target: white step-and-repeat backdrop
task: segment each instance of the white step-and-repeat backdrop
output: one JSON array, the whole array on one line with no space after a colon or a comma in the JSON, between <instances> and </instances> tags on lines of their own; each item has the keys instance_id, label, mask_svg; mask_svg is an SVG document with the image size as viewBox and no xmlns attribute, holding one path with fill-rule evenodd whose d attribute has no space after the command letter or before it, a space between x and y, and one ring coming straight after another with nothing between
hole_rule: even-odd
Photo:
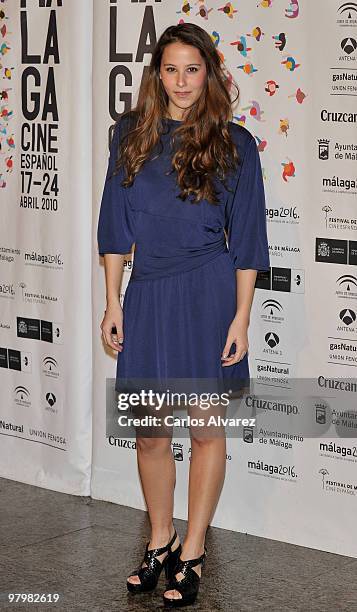
<instances>
[{"instance_id":1,"label":"white step-and-repeat backdrop","mask_svg":"<svg viewBox=\"0 0 357 612\"><path fill-rule=\"evenodd\" d=\"M265 180L271 265L270 275L258 279L249 332L252 393L244 399L240 414L258 419L256 428L244 427L239 436L228 436L226 482L212 525L356 557L357 541L350 534L357 506L357 415L356 392L357 344L356 323L357 301L357 180L356 75L357 4L299 0L218 2L100 0L52 1L4 1L1 5L1 212L1 375L0 456L2 476L76 494L85 494L138 508L145 508L137 471L135 440L107 433L113 415L106 408L116 370L115 356L104 351L99 326L105 306L104 269L97 252L96 227L108 156L109 129L120 114L135 104L143 69L160 34L169 25L189 20L209 31L229 72L241 89L234 120L251 130L259 147ZM190 443L177 432L172 442L177 470L175 517L186 518ZM130 277L133 257L127 256L121 298Z\"/></svg>"},{"instance_id":2,"label":"white step-and-repeat backdrop","mask_svg":"<svg viewBox=\"0 0 357 612\"><path fill-rule=\"evenodd\" d=\"M72 2L42 2L31 0L7 0L0 3L0 138L1 142L0 173L1 222L0 227L0 363L1 367L0 448L1 476L69 493L88 495L90 491L92 433L91 429L92 381L91 237L92 167L92 89L91 76L92 40L92 15L87 10L87 0Z\"/></svg>"}]
</instances>

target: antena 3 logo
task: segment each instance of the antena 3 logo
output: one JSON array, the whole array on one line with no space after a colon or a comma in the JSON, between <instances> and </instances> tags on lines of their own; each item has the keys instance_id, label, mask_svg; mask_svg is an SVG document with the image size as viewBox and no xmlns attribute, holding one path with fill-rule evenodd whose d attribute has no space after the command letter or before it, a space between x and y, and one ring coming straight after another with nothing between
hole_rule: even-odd
<instances>
[{"instance_id":1,"label":"antena 3 logo","mask_svg":"<svg viewBox=\"0 0 357 612\"><path fill-rule=\"evenodd\" d=\"M340 61L355 61L357 56L353 53L356 51L357 45L356 39L351 37L347 37L349 38L344 38L341 42L341 49L343 50L344 54L344 55L339 57Z\"/></svg>"},{"instance_id":2,"label":"antena 3 logo","mask_svg":"<svg viewBox=\"0 0 357 612\"><path fill-rule=\"evenodd\" d=\"M337 12L337 25L344 27L348 26L349 27L357 27L357 2L344 2L339 5Z\"/></svg>"}]
</instances>

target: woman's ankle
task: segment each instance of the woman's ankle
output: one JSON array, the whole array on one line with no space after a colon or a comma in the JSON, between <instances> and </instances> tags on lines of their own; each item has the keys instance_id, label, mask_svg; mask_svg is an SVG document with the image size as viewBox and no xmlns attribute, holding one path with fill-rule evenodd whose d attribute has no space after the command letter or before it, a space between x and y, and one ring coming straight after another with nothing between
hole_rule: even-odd
<instances>
[{"instance_id":1,"label":"woman's ankle","mask_svg":"<svg viewBox=\"0 0 357 612\"><path fill-rule=\"evenodd\" d=\"M169 527L158 528L152 529L151 534L150 543L154 543L154 546L160 547L165 545L169 543L173 537L175 532L175 528L172 523Z\"/></svg>"},{"instance_id":2,"label":"woman's ankle","mask_svg":"<svg viewBox=\"0 0 357 612\"><path fill-rule=\"evenodd\" d=\"M186 538L182 546L181 559L184 560L192 559L200 557L204 553L205 549L205 540L189 540Z\"/></svg>"}]
</instances>

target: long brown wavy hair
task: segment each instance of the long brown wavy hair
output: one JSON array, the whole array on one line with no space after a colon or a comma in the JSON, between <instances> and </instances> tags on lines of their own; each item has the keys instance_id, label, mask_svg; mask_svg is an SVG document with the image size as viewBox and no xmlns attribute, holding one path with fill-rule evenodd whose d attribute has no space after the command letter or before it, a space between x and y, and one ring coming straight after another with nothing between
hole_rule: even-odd
<instances>
[{"instance_id":1,"label":"long brown wavy hair","mask_svg":"<svg viewBox=\"0 0 357 612\"><path fill-rule=\"evenodd\" d=\"M239 99L239 88L226 74L224 65L209 34L203 28L191 23L183 23L166 28L160 37L153 52L150 64L144 73L136 107L120 116L123 121L125 116L129 118L130 130L125 130L119 149L115 172L124 164L126 177L121 184L126 187L132 185L136 175L151 153L160 142L160 136L164 129L164 118L168 116L168 97L160 78L160 68L162 56L166 46L175 42L179 42L196 47L205 61L207 75L206 84L198 100L189 108L184 121L178 125L171 136L172 144L179 143L172 158L172 172L177 172L177 183L180 189L179 197L184 201L189 196L195 196L191 203L198 203L203 198L215 205L219 203L213 180L218 178L228 190L225 183L229 171L235 169L240 160L238 153L229 133L228 122L232 120L232 102L230 98L230 89L232 84L237 88L237 96L233 102Z\"/></svg>"}]
</instances>

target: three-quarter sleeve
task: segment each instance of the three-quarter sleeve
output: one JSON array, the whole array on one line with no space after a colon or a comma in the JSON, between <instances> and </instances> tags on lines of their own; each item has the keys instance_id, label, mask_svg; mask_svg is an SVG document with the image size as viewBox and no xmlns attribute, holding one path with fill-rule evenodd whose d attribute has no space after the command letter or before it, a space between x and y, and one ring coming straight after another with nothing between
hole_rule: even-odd
<instances>
[{"instance_id":1,"label":"three-quarter sleeve","mask_svg":"<svg viewBox=\"0 0 357 612\"><path fill-rule=\"evenodd\" d=\"M121 122L120 118L114 129L110 147L110 151L108 165L100 207L97 231L97 237L98 251L101 256L107 253L125 254L130 253L132 245L134 241L133 220L133 212L130 207L127 194L127 188L123 187L121 183L124 177L124 170L122 165L117 174L112 176L115 165L120 139Z\"/></svg>"},{"instance_id":2,"label":"three-quarter sleeve","mask_svg":"<svg viewBox=\"0 0 357 612\"><path fill-rule=\"evenodd\" d=\"M228 247L235 269L254 269L260 271L270 270L269 250L267 234L266 205L262 171L259 153L254 137L252 137L246 146L239 176L234 192L229 198L226 207L226 226Z\"/></svg>"}]
</instances>

